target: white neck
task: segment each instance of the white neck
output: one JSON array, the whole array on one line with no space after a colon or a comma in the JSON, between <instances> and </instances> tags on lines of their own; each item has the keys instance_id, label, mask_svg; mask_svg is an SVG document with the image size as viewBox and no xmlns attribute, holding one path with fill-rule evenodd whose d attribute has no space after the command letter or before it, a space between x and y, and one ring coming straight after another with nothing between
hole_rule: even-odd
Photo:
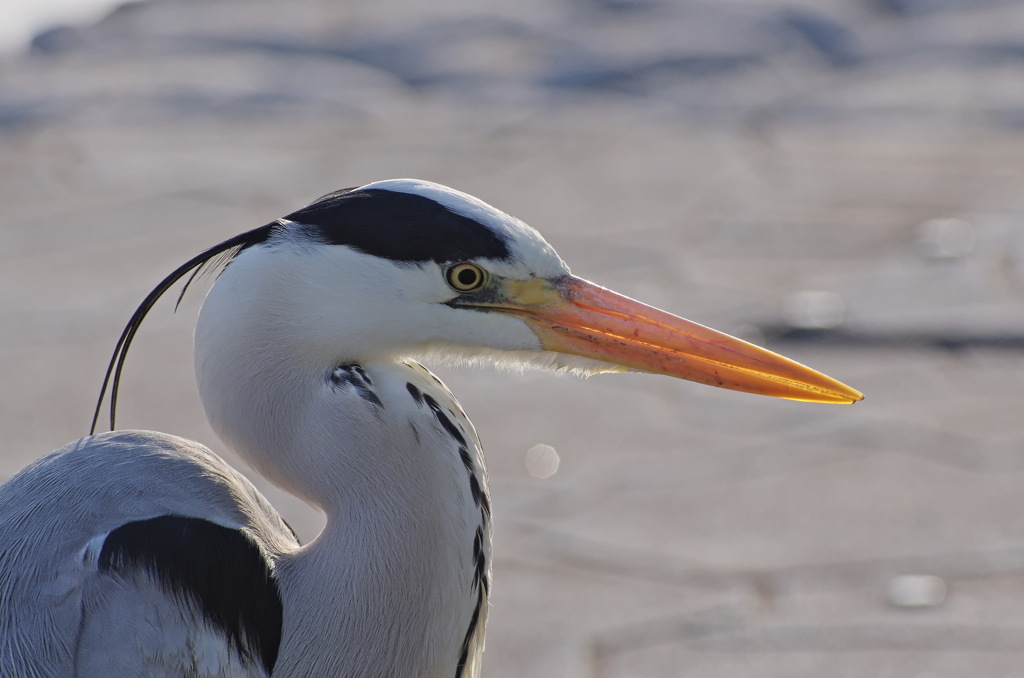
<instances>
[{"instance_id":1,"label":"white neck","mask_svg":"<svg viewBox=\"0 0 1024 678\"><path fill-rule=\"evenodd\" d=\"M257 289L238 295L230 268L207 297L196 332L196 370L203 402L215 431L230 447L272 481L324 510L328 521L322 534L308 546L279 558L278 571L285 607L285 624L277 670L282 675L340 675L453 676L473 614L480 615L480 628L469 651L470 664L477 663L486 606L475 558L481 550L489 564L490 521L471 493L467 468L456 443L438 422L437 415L411 395L408 384L446 404L446 391L412 366L389 360L362 362L380 406L367 399L355 386L330 380L338 362L311 360L308 353L288 344L295 331L286 318L277 318ZM483 492L483 464L472 428L452 401L445 414L461 428ZM260 309L238 307L239 298L262 299ZM475 675L477 669L470 665L462 675Z\"/></svg>"}]
</instances>

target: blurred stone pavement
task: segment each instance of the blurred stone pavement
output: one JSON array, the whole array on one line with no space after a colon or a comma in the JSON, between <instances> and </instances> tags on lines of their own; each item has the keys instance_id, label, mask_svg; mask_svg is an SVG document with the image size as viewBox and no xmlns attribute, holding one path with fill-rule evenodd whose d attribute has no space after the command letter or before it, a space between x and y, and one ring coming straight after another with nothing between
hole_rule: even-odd
<instances>
[{"instance_id":1,"label":"blurred stone pavement","mask_svg":"<svg viewBox=\"0 0 1024 678\"><path fill-rule=\"evenodd\" d=\"M38 36L29 52L0 62L0 395L1 477L87 431L102 373L121 327L146 292L176 265L211 244L289 212L329 190L395 176L425 177L470 192L539 228L579 275L681 315L763 343L861 389L868 399L850 408L776 401L645 375L606 375L583 381L536 373L438 370L471 415L487 446L495 516L495 583L484 668L488 677L1024 677L1024 48L1024 2L1009 0L559 0L345 3L266 0L157 0L121 8L94 26L56 27ZM123 386L119 425L175 432L224 451L204 421L192 378L190 336L201 294L192 294L176 315L170 302L158 305L134 345ZM255 479L308 540L321 524L310 508ZM547 480L529 474L525 461L538 444L555 449L561 465Z\"/></svg>"}]
</instances>

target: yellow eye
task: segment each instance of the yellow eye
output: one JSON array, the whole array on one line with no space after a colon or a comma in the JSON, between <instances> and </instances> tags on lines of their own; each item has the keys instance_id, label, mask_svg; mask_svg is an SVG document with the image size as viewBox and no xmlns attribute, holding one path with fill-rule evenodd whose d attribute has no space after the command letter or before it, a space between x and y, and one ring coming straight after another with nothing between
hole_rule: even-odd
<instances>
[{"instance_id":1,"label":"yellow eye","mask_svg":"<svg viewBox=\"0 0 1024 678\"><path fill-rule=\"evenodd\" d=\"M468 292L473 291L481 287L486 280L486 274L484 270L475 264L467 263L460 263L452 266L448 269L446 275L448 284L457 291L462 292Z\"/></svg>"}]
</instances>

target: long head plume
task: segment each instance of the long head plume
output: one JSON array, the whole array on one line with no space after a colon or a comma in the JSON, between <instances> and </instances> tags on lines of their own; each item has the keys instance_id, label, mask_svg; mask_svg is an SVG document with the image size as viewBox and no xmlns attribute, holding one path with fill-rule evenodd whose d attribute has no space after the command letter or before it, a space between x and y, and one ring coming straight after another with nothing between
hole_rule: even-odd
<instances>
[{"instance_id":1,"label":"long head plume","mask_svg":"<svg viewBox=\"0 0 1024 678\"><path fill-rule=\"evenodd\" d=\"M195 277L205 270L216 270L228 264L238 253L247 248L265 242L279 222L274 222L231 238L204 251L183 264L162 280L145 298L132 315L117 342L105 374L95 408L89 434L95 434L108 386L110 393L109 417L110 430L116 429L116 410L120 381L129 348L143 321L156 302L178 281L190 273L177 300L176 309Z\"/></svg>"}]
</instances>

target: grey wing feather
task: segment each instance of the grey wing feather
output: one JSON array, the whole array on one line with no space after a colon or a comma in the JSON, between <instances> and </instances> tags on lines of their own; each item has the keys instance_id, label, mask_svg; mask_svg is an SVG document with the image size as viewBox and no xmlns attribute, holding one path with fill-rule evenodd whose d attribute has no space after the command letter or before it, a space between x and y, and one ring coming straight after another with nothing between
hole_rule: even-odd
<instances>
[{"instance_id":1,"label":"grey wing feather","mask_svg":"<svg viewBox=\"0 0 1024 678\"><path fill-rule=\"evenodd\" d=\"M79 440L35 462L0 487L0 676L62 678L76 675L75 661L92 662L89 653L123 651L130 656L128 640L142 627L134 626L131 633L117 629L133 616L156 615L157 630L149 640L141 637L132 652L142 657L163 656L163 662L186 661L174 655L177 646L210 661L194 666L216 667L216 654L226 641L210 625L193 601L180 599L146 569L100 576L100 558L107 535L125 524L163 516L195 517L244 533L273 566L276 556L299 547L293 533L256 489L221 459L197 443L159 433L120 430ZM264 675L260 673L198 673L194 675ZM144 675L161 675L156 666L144 670Z\"/></svg>"}]
</instances>

